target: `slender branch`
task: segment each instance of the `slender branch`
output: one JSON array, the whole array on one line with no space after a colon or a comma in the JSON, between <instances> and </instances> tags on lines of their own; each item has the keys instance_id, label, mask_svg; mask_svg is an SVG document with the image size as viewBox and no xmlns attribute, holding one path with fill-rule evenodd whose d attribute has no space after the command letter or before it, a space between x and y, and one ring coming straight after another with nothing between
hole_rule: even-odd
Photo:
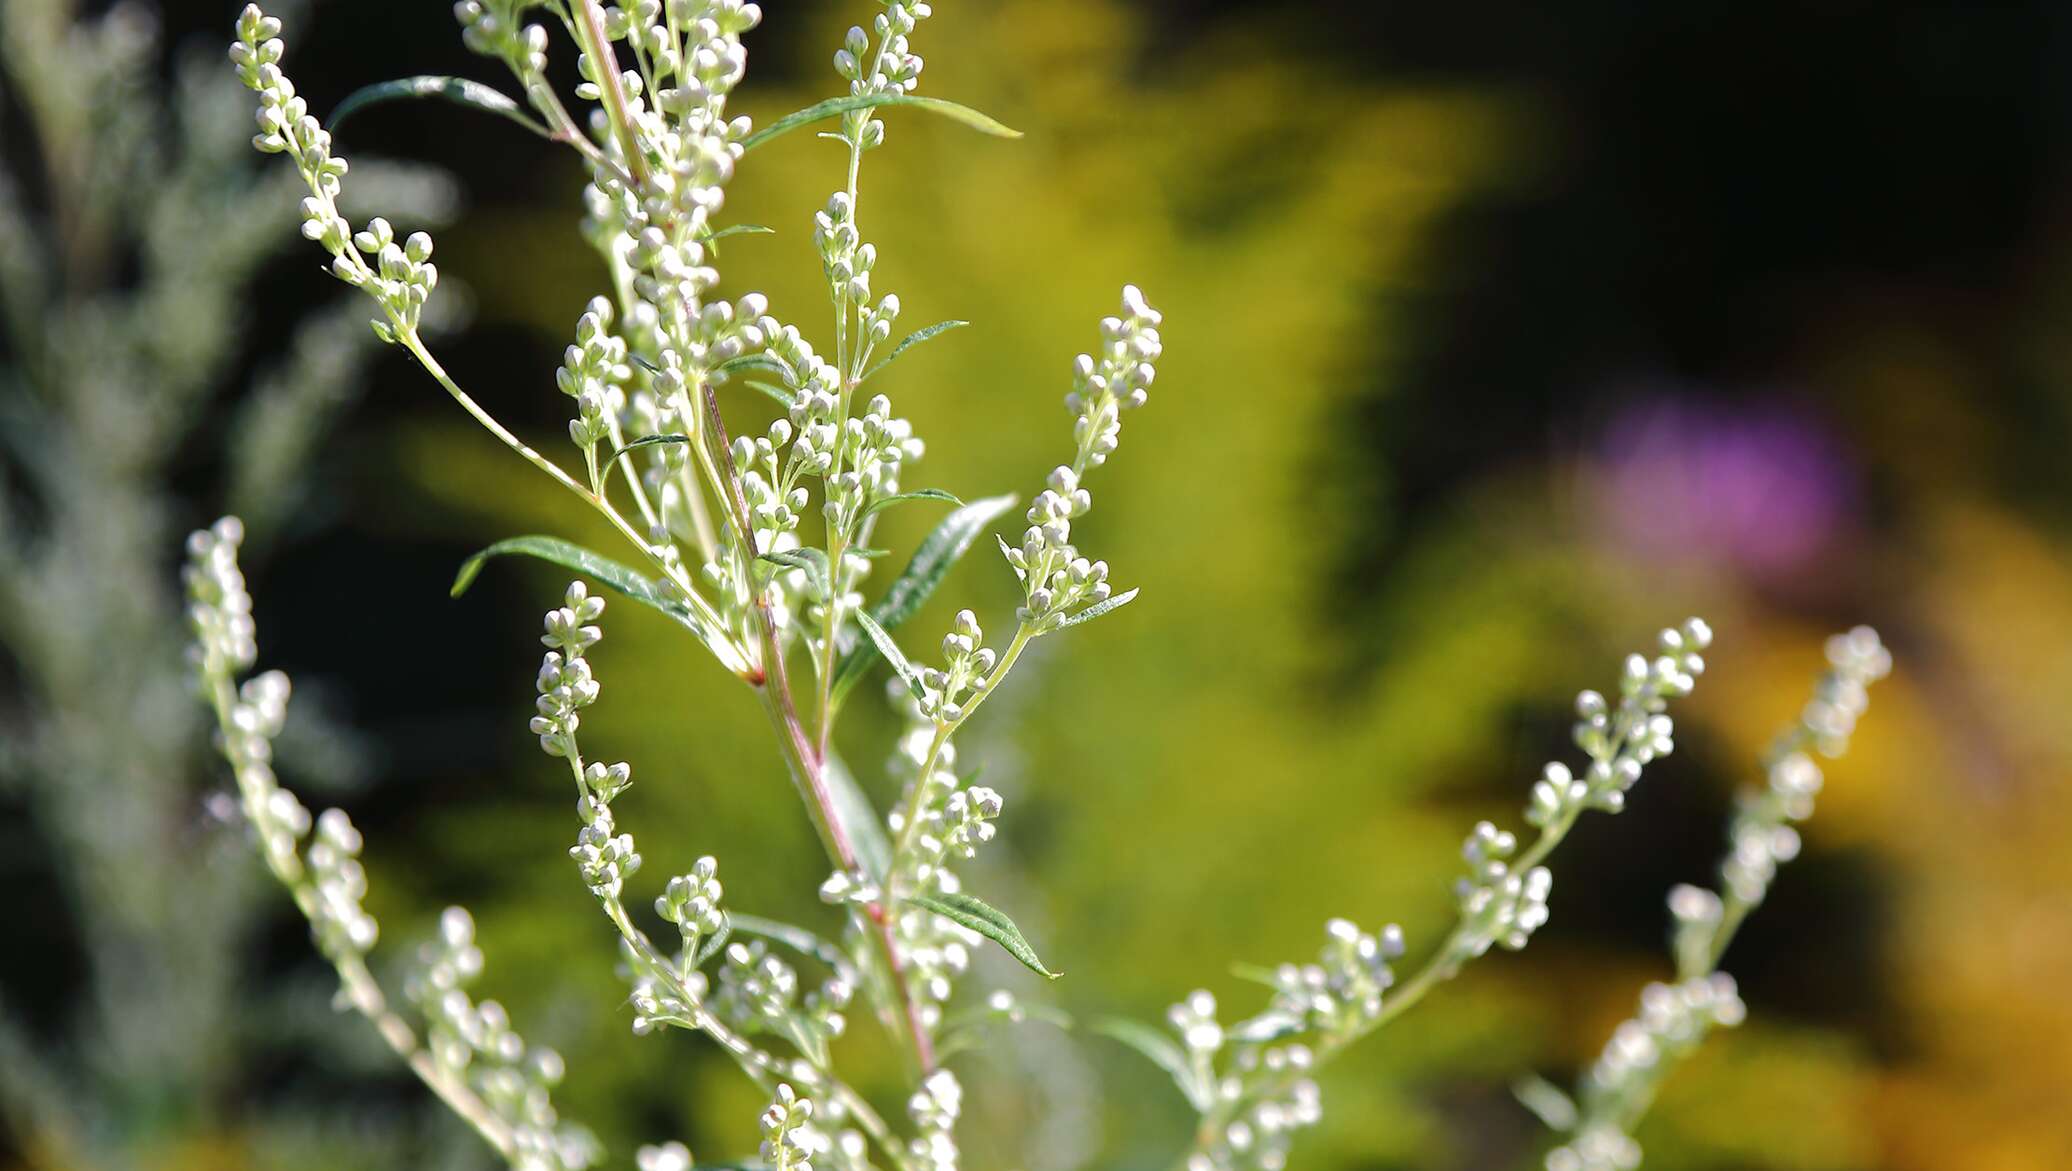
<instances>
[{"instance_id":1,"label":"slender branch","mask_svg":"<svg viewBox=\"0 0 2072 1171\"><path fill-rule=\"evenodd\" d=\"M604 108L620 144L625 160L625 169L635 188L644 188L647 181L647 163L641 151L619 75L617 63L597 0L575 0L581 19L575 24L578 38L596 70Z\"/></svg>"}]
</instances>

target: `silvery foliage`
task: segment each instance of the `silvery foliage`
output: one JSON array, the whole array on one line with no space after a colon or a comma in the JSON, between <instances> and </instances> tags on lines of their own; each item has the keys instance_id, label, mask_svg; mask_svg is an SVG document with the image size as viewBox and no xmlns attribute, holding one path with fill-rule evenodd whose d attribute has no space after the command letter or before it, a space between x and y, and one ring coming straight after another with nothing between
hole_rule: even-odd
<instances>
[{"instance_id":1,"label":"silvery foliage","mask_svg":"<svg viewBox=\"0 0 2072 1171\"><path fill-rule=\"evenodd\" d=\"M407 349L458 405L513 451L599 513L638 558L633 567L546 537L493 545L461 572L462 588L487 556L521 551L568 567L674 619L765 704L782 758L831 862L819 894L843 921L835 940L729 907L711 857L665 881L653 907L676 937L659 943L636 922L625 897L644 860L612 808L632 779L630 765L591 758L580 728L603 689L586 656L603 634L604 599L578 579L546 618L531 735L570 772L579 824L571 854L625 958L632 1031L704 1033L767 1098L762 1158L773 1167L954 1169L964 1090L941 1056L973 1044L973 1028L1040 1014L998 991L977 1012L945 1013L978 948L995 942L1035 971L1050 974L1010 919L966 890L956 868L996 835L1002 798L961 771L956 737L1036 639L1112 612L1136 595L1112 587L1110 566L1082 551L1074 527L1092 508L1088 477L1118 450L1123 414L1145 404L1162 350L1160 313L1132 286L1071 370L1072 451L1025 510L1019 539L996 538L1021 591L1010 636L992 646L975 611L958 611L937 660L916 665L892 637L971 542L1013 503L1002 497L957 506L874 604L865 604L878 513L902 501L955 499L904 487L926 447L872 379L906 348L957 323L927 327L890 346L900 298L875 286L877 248L867 237L858 181L864 157L884 143L886 107L921 103L912 37L931 7L916 0L882 0L869 29L851 29L833 61L849 92L759 131L727 106L747 67L741 37L762 15L743 0L650 0L606 9L593 0L464 0L455 7L467 46L509 68L530 110L514 119L578 151L589 173L581 231L603 258L611 280L580 317L554 382L571 401L575 472L521 442L451 380L421 339L417 321L438 281L430 238L375 221L356 228L335 206L348 168L284 74L280 23L248 7L230 55L259 100L258 149L290 156L305 183L304 234L332 255L332 272L374 299L377 335ZM1521 949L1547 917L1550 854L1586 810L1618 812L1646 765L1674 748L1668 702L1692 690L1711 631L1695 618L1628 661L1615 697L1580 695L1574 739L1589 761L1580 774L1550 763L1530 791L1531 843L1484 822L1465 841L1456 926L1411 977L1395 979L1404 935L1333 919L1317 961L1256 973L1272 992L1265 1011L1226 1027L1205 990L1172 1009L1173 1035L1121 1021L1105 1027L1165 1067L1202 1117L1189 1168L1281 1168L1293 1135L1321 1117L1316 1071L1493 947ZM834 319L818 346L758 294L716 298L725 187L749 150L773 134L831 118L846 174L810 225ZM881 818L828 745L844 696L879 658L907 724L890 758L903 793ZM882 1117L837 1071L831 1050L858 999L901 1049L912 1078L904 1119ZM546 80L551 22L576 42L580 120ZM721 404L747 387L780 401L782 415L754 434L729 428ZM642 1150L641 1167L678 1168L690 1157L676 1144ZM980 114L941 103L924 107L1001 131Z\"/></svg>"},{"instance_id":2,"label":"silvery foliage","mask_svg":"<svg viewBox=\"0 0 2072 1171\"><path fill-rule=\"evenodd\" d=\"M8 1003L0 1014L0 1100L21 1142L108 1167L227 1126L220 1114L247 1039L268 1033L237 1024L278 1002L247 983L234 957L267 903L246 868L219 865L226 840L195 800L206 784L203 713L188 700L177 591L165 560L189 508L176 482L221 456L221 486L260 537L321 521L307 508L317 435L358 390L373 346L349 305L253 329L240 304L253 279L287 246L292 178L249 158L246 105L212 47L165 45L155 5L0 2L0 650L18 685L0 699L0 785L21 802L48 858L83 956L83 977L62 1029L20 1019L51 1006ZM455 199L450 182L425 168L369 163L360 195L425 219L444 219ZM290 749L314 780L350 781L351 745L304 719ZM251 1119L241 1130L261 1145L284 1137L278 1116ZM234 410L218 410L224 392L248 362L257 372Z\"/></svg>"},{"instance_id":3,"label":"silvery foliage","mask_svg":"<svg viewBox=\"0 0 2072 1171\"><path fill-rule=\"evenodd\" d=\"M1634 1171L1643 1153L1630 1132L1648 1110L1663 1079L1716 1028L1737 1026L1747 1014L1732 978L1717 967L1746 914L1761 904L1780 864L1795 858L1801 846L1795 825L1810 818L1823 777L1809 750L1832 759L1845 753L1851 733L1868 706L1868 687L1891 671L1891 657L1875 630L1861 626L1830 637L1825 648L1829 665L1799 719L1783 732L1764 758L1765 784L1742 792L1728 830L1728 850L1719 865L1718 892L1682 883L1668 894L1677 977L1674 983L1650 983L1641 994L1639 1015L1619 1025L1572 1097L1539 1080L1521 1087L1521 1098L1566 1139L1545 1160L1546 1171Z\"/></svg>"},{"instance_id":4,"label":"silvery foliage","mask_svg":"<svg viewBox=\"0 0 2072 1171\"><path fill-rule=\"evenodd\" d=\"M1342 1050L1376 1031L1493 946L1520 951L1547 918L1552 873L1543 863L1586 810L1618 813L1646 765L1673 750L1674 723L1666 713L1669 700L1689 694L1705 667L1702 653L1713 637L1705 622L1695 619L1660 633L1653 657L1634 653L1625 661L1615 701L1591 690L1578 695L1573 740L1589 761L1580 776L1562 762L1550 762L1532 785L1523 818L1537 833L1521 851L1517 836L1486 821L1476 824L1462 847L1467 872L1456 882L1457 924L1413 974L1399 982L1393 965L1407 950L1403 932L1392 924L1373 934L1345 919L1331 920L1317 961L1250 973L1272 991L1265 1011L1227 1027L1217 1024L1215 998L1201 990L1173 1008L1169 1018L1180 1044L1135 1029L1117 1034L1167 1067L1202 1119L1187 1163L1191 1171L1238 1168L1280 1171L1295 1134L1322 1119L1315 1072Z\"/></svg>"}]
</instances>

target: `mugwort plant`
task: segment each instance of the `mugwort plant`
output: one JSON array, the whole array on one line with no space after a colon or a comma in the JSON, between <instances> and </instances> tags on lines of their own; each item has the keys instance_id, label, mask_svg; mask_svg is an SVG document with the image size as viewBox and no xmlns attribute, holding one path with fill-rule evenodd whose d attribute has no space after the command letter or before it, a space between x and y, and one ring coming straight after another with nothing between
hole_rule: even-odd
<instances>
[{"instance_id":1,"label":"mugwort plant","mask_svg":"<svg viewBox=\"0 0 2072 1171\"><path fill-rule=\"evenodd\" d=\"M405 349L482 428L600 515L623 541L628 562L545 535L490 544L459 570L456 594L495 556L531 555L578 575L543 620L531 735L568 773L578 822L570 855L625 958L633 1033L697 1032L719 1047L766 1098L761 1162L786 1171L956 1168L964 1089L942 1057L973 1044L976 1023L1045 1011L995 990L977 1013L948 1013L979 947L996 944L1036 973L1056 978L1012 919L966 888L957 869L995 837L1003 798L960 770L958 736L1034 642L1109 614L1137 597L1074 540L1098 471L1119 449L1124 416L1146 404L1161 354L1160 313L1131 285L1070 370L1069 443L1000 549L1021 599L991 637L974 610L958 611L936 654L910 655L896 635L967 551L1018 503L909 486L924 445L874 379L908 349L962 323L949 320L894 338L900 297L877 287L860 177L894 107L913 107L997 136L1015 133L975 110L917 93L923 66L912 39L932 11L924 0L881 0L869 27L850 28L832 62L847 91L759 129L727 105L747 68L741 38L763 15L745 0L462 0L455 8L467 47L509 69L523 102L471 81L419 77L362 90L332 120L370 102L434 95L503 116L576 151L589 171L581 222L610 279L577 322L554 381L572 406L561 460L523 444L447 375L419 334L419 319L439 280L429 235L346 221L335 203L349 168L285 74L280 22L248 6L230 57L259 100L257 149L287 156L304 179L303 234L331 255L331 273L374 300L376 335ZM1694 618L1627 661L1615 692L1579 696L1575 737L1584 765L1548 764L1524 813L1532 840L1483 822L1466 839L1455 929L1399 984L1402 932L1331 921L1317 961L1253 973L1270 991L1264 1011L1225 1027L1206 991L1173 1008L1170 1031L1118 1020L1093 1025L1164 1067L1200 1117L1187 1169L1283 1167L1293 1135L1319 1118L1318 1070L1494 947L1521 949L1547 917L1551 854L1585 811L1618 812L1647 765L1674 747L1668 703L1693 689L1712 632ZM389 1001L365 962L380 933L365 909L360 835L337 809L312 817L269 767L289 688L278 672L257 674L251 603L236 561L241 527L230 518L192 537L187 575L200 676L262 856L305 914L353 1009L514 1168L571 1170L601 1161L599 1146L551 1105L561 1060L521 1039L502 1008L467 991L485 964L466 912L450 909L403 992L417 1024ZM665 614L756 696L830 866L818 894L842 922L833 938L734 908L710 856L642 886L643 855L613 810L633 771L584 741L583 713L603 698L588 652L602 639L606 598L592 584ZM748 154L774 137L808 125L828 125L845 162L811 228L833 318L824 351L758 294L717 298L716 241L754 227L724 219L726 185ZM905 727L893 757L902 796L880 812L831 749L831 730L855 688L883 662ZM910 1076L903 1112L883 1111L843 1076L833 1046L860 1014L892 1036ZM899 505L951 510L870 602L880 514ZM1810 737L1852 719L1877 645L1848 635L1848 675ZM1773 865L1800 801L1786 795L1747 814ZM580 117L547 80L550 29L574 42ZM1718 948L1754 900L1742 884L1765 864L1751 853L1728 878L1733 900L1714 917ZM1578 1138L1549 1167L1582 1166L1572 1148L1630 1114L1589 1092ZM721 403L743 389L775 399L782 413L753 434ZM640 1150L643 1171L691 1166L680 1143ZM659 931L643 927L634 909L650 897Z\"/></svg>"}]
</instances>

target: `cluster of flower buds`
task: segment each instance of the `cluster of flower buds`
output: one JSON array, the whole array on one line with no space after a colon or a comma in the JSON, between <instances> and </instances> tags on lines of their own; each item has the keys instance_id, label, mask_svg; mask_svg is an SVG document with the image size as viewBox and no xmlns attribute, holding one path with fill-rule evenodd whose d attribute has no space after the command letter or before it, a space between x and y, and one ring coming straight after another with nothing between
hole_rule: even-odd
<instances>
[{"instance_id":1,"label":"cluster of flower buds","mask_svg":"<svg viewBox=\"0 0 2072 1171\"><path fill-rule=\"evenodd\" d=\"M300 844L312 828L312 816L292 791L280 786L272 767L273 741L284 725L291 690L288 678L278 671L267 671L236 685L236 677L256 662L256 632L251 601L237 557L245 530L237 517L227 517L189 536L183 578L188 596L188 622L195 639L190 655L203 690L213 698L220 691L231 697L221 722L218 747L232 766L244 816L255 835L271 871L289 879L300 869ZM335 933L313 923L320 935L349 939L358 933L354 923L339 922Z\"/></svg>"},{"instance_id":2,"label":"cluster of flower buds","mask_svg":"<svg viewBox=\"0 0 2072 1171\"><path fill-rule=\"evenodd\" d=\"M461 27L464 46L478 55L502 59L523 82L540 78L546 68L547 30L541 25L524 25L521 12L534 4L534 0L458 0L453 9Z\"/></svg>"},{"instance_id":3,"label":"cluster of flower buds","mask_svg":"<svg viewBox=\"0 0 2072 1171\"><path fill-rule=\"evenodd\" d=\"M1163 346L1157 328L1163 316L1149 305L1136 285L1125 285L1122 294L1122 316L1107 317L1100 322L1101 344L1097 354L1081 354L1074 360L1072 392L1066 397L1066 407L1074 413L1074 436L1080 454L1076 467L1088 467L1101 465L1119 444L1120 412L1144 405Z\"/></svg>"},{"instance_id":4,"label":"cluster of flower buds","mask_svg":"<svg viewBox=\"0 0 2072 1171\"><path fill-rule=\"evenodd\" d=\"M1786 730L1768 757L1764 786L1741 793L1728 829L1728 851L1720 864L1721 892L1746 909L1762 903L1780 865L1797 857L1802 843L1796 825L1810 818L1824 781L1822 770L1805 749L1810 747L1833 759L1846 751L1850 734L1869 704L1868 687L1889 673L1891 660L1876 631L1864 625L1830 638L1825 649L1829 665L1797 723ZM1711 935L1724 911L1716 895L1707 903L1690 887L1672 893L1672 913L1681 904L1692 915L1676 914L1679 955L1701 937L1708 952L1712 950ZM1709 927L1700 911L1709 906L1718 908Z\"/></svg>"},{"instance_id":5,"label":"cluster of flower buds","mask_svg":"<svg viewBox=\"0 0 2072 1171\"><path fill-rule=\"evenodd\" d=\"M801 1044L808 1053L824 1056L826 1046L846 1030L846 1011L854 995L854 985L840 973L833 974L801 999L799 974L793 966L771 952L762 941L730 944L725 950L712 1003L715 1013L743 1034L770 1033L786 1036ZM815 1075L801 1074L816 1082Z\"/></svg>"},{"instance_id":6,"label":"cluster of flower buds","mask_svg":"<svg viewBox=\"0 0 2072 1171\"><path fill-rule=\"evenodd\" d=\"M437 283L437 268L429 261L433 248L430 236L415 232L399 244L389 223L376 217L363 231L354 232L335 203L349 164L331 153L331 138L278 65L285 53L280 21L265 14L257 5L246 5L237 22L238 41L230 47L230 57L245 85L259 95L255 148L264 153L286 153L293 159L311 193L302 201L303 236L319 244L334 258L329 270L340 279L370 294L383 309L386 319L372 323L381 340L392 343L414 334L423 307Z\"/></svg>"},{"instance_id":7,"label":"cluster of flower buds","mask_svg":"<svg viewBox=\"0 0 2072 1171\"><path fill-rule=\"evenodd\" d=\"M953 631L944 637L942 647L945 663L943 668L924 668L919 675L926 693L921 702L922 715L939 724L955 724L963 718L965 704L985 693L996 662L996 654L983 646L984 632L973 611L966 609L955 614Z\"/></svg>"},{"instance_id":8,"label":"cluster of flower buds","mask_svg":"<svg viewBox=\"0 0 2072 1171\"><path fill-rule=\"evenodd\" d=\"M839 191L832 194L822 210L815 213L812 240L822 260L824 274L837 303L857 307L859 314L869 306L871 293L871 275L876 259L876 246L862 240L857 226L853 199L847 191ZM895 299L892 303L894 314L898 303Z\"/></svg>"},{"instance_id":9,"label":"cluster of flower buds","mask_svg":"<svg viewBox=\"0 0 2072 1171\"><path fill-rule=\"evenodd\" d=\"M536 679L536 713L528 725L548 756L569 756L574 750L574 738L580 723L579 710L595 702L600 689L583 654L601 638L601 630L594 623L604 610L604 599L590 595L584 582L574 581L567 587L563 606L546 613L541 643L548 647Z\"/></svg>"},{"instance_id":10,"label":"cluster of flower buds","mask_svg":"<svg viewBox=\"0 0 2072 1171\"><path fill-rule=\"evenodd\" d=\"M1581 1104L1586 1121L1569 1140L1546 1156L1546 1171L1630 1171L1640 1165L1640 1148L1616 1121L1626 1115L1628 1104L1645 1103L1667 1067L1696 1047L1714 1028L1738 1026L1746 1015L1732 977L1717 973L1672 984L1650 983L1641 994L1639 1015L1619 1026L1582 1083Z\"/></svg>"},{"instance_id":11,"label":"cluster of flower buds","mask_svg":"<svg viewBox=\"0 0 2072 1171\"><path fill-rule=\"evenodd\" d=\"M1579 782L1552 768L1535 788L1529 818L1541 826L1572 816L1580 808L1594 808L1616 813L1624 808L1625 794L1637 782L1646 764L1673 751L1673 722L1666 713L1668 700L1689 694L1705 667L1701 652L1711 644L1712 631L1701 619L1691 618L1681 627L1661 630L1656 656L1630 655L1624 666L1616 708L1593 690L1578 694L1574 740L1593 762Z\"/></svg>"},{"instance_id":12,"label":"cluster of flower buds","mask_svg":"<svg viewBox=\"0 0 2072 1171\"><path fill-rule=\"evenodd\" d=\"M933 13L926 0L886 0L886 10L872 20L878 48L872 52L872 36L859 26L848 29L843 46L833 56L834 70L848 83L851 96L914 92L924 65L923 59L911 51L909 37L917 25ZM884 125L867 108L844 116L842 137L860 150L871 150L883 143Z\"/></svg>"},{"instance_id":13,"label":"cluster of flower buds","mask_svg":"<svg viewBox=\"0 0 2072 1171\"><path fill-rule=\"evenodd\" d=\"M310 921L321 953L332 958L350 954L364 957L378 940L378 924L361 904L368 890L365 872L359 860L364 839L341 809L328 808L317 818L314 837L307 850L306 859L316 896L316 905Z\"/></svg>"},{"instance_id":14,"label":"cluster of flower buds","mask_svg":"<svg viewBox=\"0 0 2072 1171\"><path fill-rule=\"evenodd\" d=\"M1229 1115L1217 1134L1189 1158L1189 1171L1283 1171L1295 1134L1322 1121L1319 1087L1310 1075L1315 1066L1314 1054L1303 1044L1246 1047L1238 1052L1232 1076L1225 1078L1216 1091Z\"/></svg>"},{"instance_id":15,"label":"cluster of flower buds","mask_svg":"<svg viewBox=\"0 0 2072 1171\"><path fill-rule=\"evenodd\" d=\"M1073 468L1060 465L1052 471L1044 490L1035 497L1026 513L1027 527L1019 547L1002 547L1008 562L1024 585L1025 599L1016 617L1040 630L1054 628L1073 612L1106 600L1111 593L1106 562L1082 557L1071 542L1072 522L1091 508L1090 493L1080 485L1080 474Z\"/></svg>"},{"instance_id":16,"label":"cluster of flower buds","mask_svg":"<svg viewBox=\"0 0 2072 1171\"><path fill-rule=\"evenodd\" d=\"M1516 837L1486 821L1477 824L1462 846L1468 873L1455 883L1461 919L1456 956L1458 962L1483 955L1493 943L1511 950L1523 949L1533 932L1548 919L1547 899L1553 878L1547 867L1537 865L1519 873L1509 862L1518 845Z\"/></svg>"},{"instance_id":17,"label":"cluster of flower buds","mask_svg":"<svg viewBox=\"0 0 2072 1171\"><path fill-rule=\"evenodd\" d=\"M610 900L617 899L622 892L625 880L637 872L643 861L630 834L617 832L615 819L607 803L594 796L586 795L579 798L577 810L582 823L575 845L569 851L584 881L599 898Z\"/></svg>"},{"instance_id":18,"label":"cluster of flower buds","mask_svg":"<svg viewBox=\"0 0 2072 1171\"><path fill-rule=\"evenodd\" d=\"M1875 629L1865 625L1830 637L1824 649L1831 668L1822 678L1800 720L1808 737L1821 754L1832 759L1843 754L1859 717L1868 709L1868 686L1889 674L1893 660Z\"/></svg>"},{"instance_id":19,"label":"cluster of flower buds","mask_svg":"<svg viewBox=\"0 0 2072 1171\"><path fill-rule=\"evenodd\" d=\"M1349 920L1333 919L1326 924L1326 941L1314 964L1281 964L1273 973L1274 996L1267 1015L1261 1019L1258 1028L1276 1027L1283 1021L1330 1036L1353 1034L1380 1015L1385 991L1395 983L1391 963L1404 953L1404 939L1399 926L1387 924L1378 935L1365 932ZM1249 1035L1255 1030L1249 1025L1240 1027L1240 1034Z\"/></svg>"},{"instance_id":20,"label":"cluster of flower buds","mask_svg":"<svg viewBox=\"0 0 2072 1171\"><path fill-rule=\"evenodd\" d=\"M962 1088L955 1075L946 1069L938 1069L929 1075L908 1099L908 1113L920 1133L908 1143L912 1165L924 1171L956 1171L960 1157L952 1134L961 1112Z\"/></svg>"},{"instance_id":21,"label":"cluster of flower buds","mask_svg":"<svg viewBox=\"0 0 2072 1171\"><path fill-rule=\"evenodd\" d=\"M678 926L685 948L695 956L698 940L719 933L725 921L720 906L723 889L716 876L717 860L710 855L696 860L691 873L670 878L663 895L655 899L655 911L661 918Z\"/></svg>"},{"instance_id":22,"label":"cluster of flower buds","mask_svg":"<svg viewBox=\"0 0 2072 1171\"><path fill-rule=\"evenodd\" d=\"M832 473L827 476L824 515L831 528L852 538L857 535L859 524L872 505L898 493L903 465L922 456L925 447L906 418L893 416L889 397L879 394L867 401L862 416L852 416L844 422Z\"/></svg>"},{"instance_id":23,"label":"cluster of flower buds","mask_svg":"<svg viewBox=\"0 0 2072 1171\"><path fill-rule=\"evenodd\" d=\"M594 297L577 323L574 343L567 347L555 380L560 391L575 400L578 413L568 426L571 441L581 448L590 449L611 435L612 421L627 409L623 386L632 376L625 341L609 332L614 312L609 298Z\"/></svg>"},{"instance_id":24,"label":"cluster of flower buds","mask_svg":"<svg viewBox=\"0 0 2072 1171\"><path fill-rule=\"evenodd\" d=\"M188 620L196 641L192 654L197 668L231 677L250 669L257 660L256 629L252 613L252 602L237 557L244 534L243 523L234 517L224 517L209 528L192 532L186 544L188 561L182 573L189 600Z\"/></svg>"},{"instance_id":25,"label":"cluster of flower buds","mask_svg":"<svg viewBox=\"0 0 2072 1171\"><path fill-rule=\"evenodd\" d=\"M375 332L383 341L394 341L415 332L423 307L437 283L438 267L430 261L434 246L430 235L422 231L411 233L400 245L396 242L392 226L382 217L370 219L367 228L352 235L352 245L373 262L338 274L349 283L365 288L387 312L389 321L373 323Z\"/></svg>"},{"instance_id":26,"label":"cluster of flower buds","mask_svg":"<svg viewBox=\"0 0 2072 1171\"><path fill-rule=\"evenodd\" d=\"M812 1159L827 1151L830 1145L826 1137L813 1126L814 1104L811 1099L799 1096L789 1084L779 1084L773 1101L760 1117L762 1137L760 1152L764 1165L774 1171L813 1171Z\"/></svg>"},{"instance_id":27,"label":"cluster of flower buds","mask_svg":"<svg viewBox=\"0 0 2072 1171\"><path fill-rule=\"evenodd\" d=\"M1073 465L1056 467L1025 515L1029 525L1018 546L1003 545L1003 553L1023 585L1025 600L1017 616L1041 634L1110 599L1107 563L1082 556L1072 543L1072 522L1090 510L1092 498L1081 482L1086 469L1102 464L1118 443L1121 411L1143 405L1161 347L1156 325L1161 319L1135 286L1125 286L1122 296L1123 316L1102 319L1100 356L1081 354L1074 363L1074 388L1065 401L1075 416L1074 433L1077 452Z\"/></svg>"},{"instance_id":28,"label":"cluster of flower buds","mask_svg":"<svg viewBox=\"0 0 2072 1171\"><path fill-rule=\"evenodd\" d=\"M449 907L441 917L437 936L420 948L420 968L406 983L406 993L427 1020L427 1046L433 1061L450 1081L472 1086L512 1137L512 1166L543 1171L579 1171L600 1161L603 1153L593 1137L581 1127L561 1123L549 1099L565 1072L560 1055L544 1047L528 1049L501 1005L492 999L474 1003L466 989L483 971L483 955L475 942L473 918L461 907Z\"/></svg>"}]
</instances>

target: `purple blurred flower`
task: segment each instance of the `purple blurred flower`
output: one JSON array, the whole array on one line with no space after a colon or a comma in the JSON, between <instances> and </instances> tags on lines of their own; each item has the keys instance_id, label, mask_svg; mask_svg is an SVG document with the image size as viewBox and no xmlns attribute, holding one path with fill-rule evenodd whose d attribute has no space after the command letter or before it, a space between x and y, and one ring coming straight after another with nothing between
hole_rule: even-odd
<instances>
[{"instance_id":1,"label":"purple blurred flower","mask_svg":"<svg viewBox=\"0 0 2072 1171\"><path fill-rule=\"evenodd\" d=\"M1858 505L1857 471L1834 435L1801 410L1777 401L1730 404L1687 396L1661 396L1628 406L1610 423L1598 464L1598 500L1608 532L1646 558L1697 557L1723 563L1757 577L1775 577L1806 570L1852 518Z\"/></svg>"}]
</instances>

